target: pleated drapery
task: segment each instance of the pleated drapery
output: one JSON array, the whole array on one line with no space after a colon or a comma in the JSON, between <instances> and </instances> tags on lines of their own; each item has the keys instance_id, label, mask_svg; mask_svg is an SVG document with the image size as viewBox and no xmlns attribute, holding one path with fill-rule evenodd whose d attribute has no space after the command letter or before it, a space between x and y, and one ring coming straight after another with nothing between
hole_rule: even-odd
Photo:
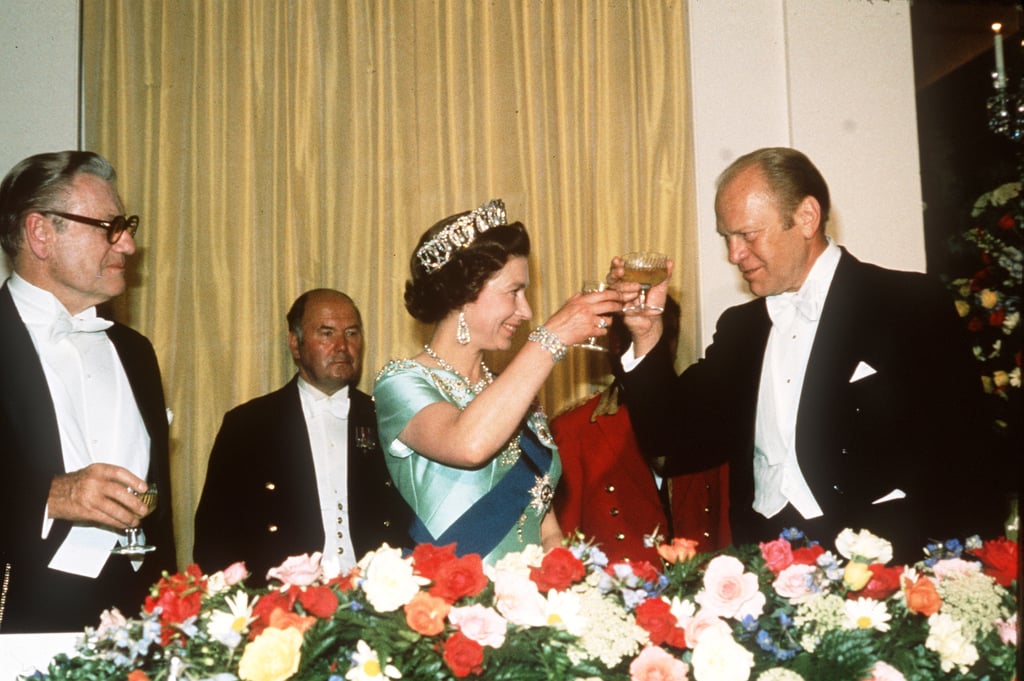
<instances>
[{"instance_id":1,"label":"pleated drapery","mask_svg":"<svg viewBox=\"0 0 1024 681\"><path fill-rule=\"evenodd\" d=\"M183 565L191 554L192 521L210 449L225 410L282 385L295 371L286 343L285 312L301 291L317 287L339 288L354 297L362 312L367 342L361 388L369 391L376 371L390 358L414 355L429 333L407 315L401 299L412 249L420 234L439 219L497 197L505 199L510 219L524 222L533 242L529 299L538 325L589 277L603 276L611 256L638 248L667 251L678 261L673 289L684 307L680 362L696 357L694 276L693 189L689 156L685 6L680 0L480 1L407 0L341 1L83 0L83 85L85 146L112 159L128 210L142 216L131 288L114 304L116 316L152 338L161 363L168 402L176 417L171 427L177 534ZM557 413L605 382L606 358L576 349L555 371L539 397L549 414Z\"/></svg>"}]
</instances>

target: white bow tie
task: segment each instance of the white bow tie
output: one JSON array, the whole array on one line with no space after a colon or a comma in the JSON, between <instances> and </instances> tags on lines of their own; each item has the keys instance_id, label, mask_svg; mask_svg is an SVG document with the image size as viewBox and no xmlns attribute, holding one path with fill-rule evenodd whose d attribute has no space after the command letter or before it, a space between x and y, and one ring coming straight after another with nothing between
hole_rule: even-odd
<instances>
[{"instance_id":1,"label":"white bow tie","mask_svg":"<svg viewBox=\"0 0 1024 681\"><path fill-rule=\"evenodd\" d=\"M775 325L782 323L787 311L793 310L809 321L815 321L820 318L822 303L819 296L807 286L796 292L789 292L767 297L766 302L769 315Z\"/></svg>"},{"instance_id":2,"label":"white bow tie","mask_svg":"<svg viewBox=\"0 0 1024 681\"><path fill-rule=\"evenodd\" d=\"M350 401L347 394L337 394L332 396L319 399L314 402L314 407L315 413L320 414L326 413L340 419L346 419L349 413Z\"/></svg>"},{"instance_id":3,"label":"white bow tie","mask_svg":"<svg viewBox=\"0 0 1024 681\"><path fill-rule=\"evenodd\" d=\"M51 328L50 335L51 341L57 342L65 338L74 333L92 333L104 331L113 325L112 321L98 317L88 318L80 318L62 314L54 322Z\"/></svg>"}]
</instances>

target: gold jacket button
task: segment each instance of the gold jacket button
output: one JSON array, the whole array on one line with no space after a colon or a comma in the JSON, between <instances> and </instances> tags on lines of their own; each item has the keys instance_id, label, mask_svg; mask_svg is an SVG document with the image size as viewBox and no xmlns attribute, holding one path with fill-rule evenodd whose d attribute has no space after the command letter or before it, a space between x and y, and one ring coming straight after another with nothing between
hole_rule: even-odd
<instances>
[{"instance_id":1,"label":"gold jacket button","mask_svg":"<svg viewBox=\"0 0 1024 681\"><path fill-rule=\"evenodd\" d=\"M612 484L610 484L606 486L605 491L609 493L613 493L615 490L615 486Z\"/></svg>"},{"instance_id":2,"label":"gold jacket button","mask_svg":"<svg viewBox=\"0 0 1024 681\"><path fill-rule=\"evenodd\" d=\"M612 508L611 510L610 508L610 515L613 517L619 515L620 510L616 508Z\"/></svg>"},{"instance_id":3,"label":"gold jacket button","mask_svg":"<svg viewBox=\"0 0 1024 681\"><path fill-rule=\"evenodd\" d=\"M619 541L624 541L625 537L624 533L618 533L615 538Z\"/></svg>"}]
</instances>

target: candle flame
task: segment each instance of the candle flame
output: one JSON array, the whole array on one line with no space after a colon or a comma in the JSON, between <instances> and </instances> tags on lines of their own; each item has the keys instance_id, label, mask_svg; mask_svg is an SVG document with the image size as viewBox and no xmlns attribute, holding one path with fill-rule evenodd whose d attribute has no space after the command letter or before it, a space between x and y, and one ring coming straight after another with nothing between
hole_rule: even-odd
<instances>
[{"instance_id":1,"label":"candle flame","mask_svg":"<svg viewBox=\"0 0 1024 681\"><path fill-rule=\"evenodd\" d=\"M1001 32L1002 24L998 22L996 22L991 25L991 28L994 33L998 33Z\"/></svg>"}]
</instances>

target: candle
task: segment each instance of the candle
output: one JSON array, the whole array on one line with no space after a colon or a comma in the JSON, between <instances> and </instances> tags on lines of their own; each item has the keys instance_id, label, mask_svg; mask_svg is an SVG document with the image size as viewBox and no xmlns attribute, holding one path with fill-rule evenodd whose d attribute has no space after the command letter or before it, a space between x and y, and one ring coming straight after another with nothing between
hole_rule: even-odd
<instances>
[{"instance_id":1,"label":"candle","mask_svg":"<svg viewBox=\"0 0 1024 681\"><path fill-rule=\"evenodd\" d=\"M996 79L995 83L996 87L1000 89L1004 88L1006 83L1002 36L1001 31L1002 27L1000 23L993 23L992 28L994 35L994 47L996 71Z\"/></svg>"}]
</instances>

